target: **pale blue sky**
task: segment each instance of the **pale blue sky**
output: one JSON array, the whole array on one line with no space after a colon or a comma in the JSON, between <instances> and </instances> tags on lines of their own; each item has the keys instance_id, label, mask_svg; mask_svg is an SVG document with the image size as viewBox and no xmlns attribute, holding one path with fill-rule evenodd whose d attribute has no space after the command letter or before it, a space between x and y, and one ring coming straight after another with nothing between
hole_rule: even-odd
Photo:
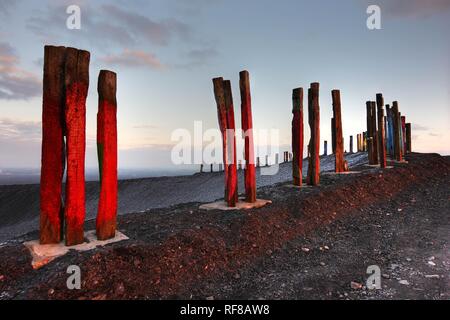
<instances>
[{"instance_id":1,"label":"pale blue sky","mask_svg":"<svg viewBox=\"0 0 450 320\"><path fill-rule=\"evenodd\" d=\"M74 46L91 51L91 82L87 116L87 132L88 136L87 167L96 166L95 142L97 101L96 82L99 69L110 69L118 72L118 97L119 163L120 167L166 167L170 160L171 132L178 128L193 129L194 121L201 120L205 129L218 127L211 78L221 76L232 80L235 103L236 123L240 123L238 73L244 69L249 70L251 77L255 129L279 129L282 145L290 143L291 89L301 86L307 88L311 82L321 82L321 119L322 139L330 140L331 89L341 89L345 137L365 130L365 100L373 99L378 92L384 93L387 104L398 99L402 111L413 124L414 148L418 151L450 154L450 41L448 35L450 28L450 0L393 0L289 1L246 0L76 1L24 1L0 0L0 167L17 166L38 167L40 159L40 137L42 60L44 44ZM81 8L81 30L70 30L65 27L66 6L77 3ZM382 30L368 30L366 26L368 4L379 4L382 15Z\"/></svg>"}]
</instances>

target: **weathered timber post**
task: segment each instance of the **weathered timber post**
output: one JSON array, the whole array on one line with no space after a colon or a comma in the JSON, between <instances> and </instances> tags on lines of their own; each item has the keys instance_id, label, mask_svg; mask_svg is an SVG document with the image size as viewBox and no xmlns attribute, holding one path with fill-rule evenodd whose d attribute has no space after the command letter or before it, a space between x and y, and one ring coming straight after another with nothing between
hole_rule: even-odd
<instances>
[{"instance_id":1,"label":"weathered timber post","mask_svg":"<svg viewBox=\"0 0 450 320\"><path fill-rule=\"evenodd\" d=\"M311 129L311 137L309 145L310 153L308 171L308 178L307 180L309 185L318 185L320 182L320 157L319 153L320 145L320 116L319 95L319 91L320 83L312 83L310 88L308 92L309 99L308 100L308 106L309 110L308 114L309 118L309 125Z\"/></svg>"},{"instance_id":2,"label":"weathered timber post","mask_svg":"<svg viewBox=\"0 0 450 320\"><path fill-rule=\"evenodd\" d=\"M203 172L204 165L202 164L200 164L200 173L204 173Z\"/></svg>"},{"instance_id":3,"label":"weathered timber post","mask_svg":"<svg viewBox=\"0 0 450 320\"><path fill-rule=\"evenodd\" d=\"M293 105L292 114L293 112L292 129L292 146L293 162L292 166L293 184L296 186L302 186L303 182L303 159L304 137L303 105L303 100L304 96L303 92L303 88L298 88L293 90L292 97Z\"/></svg>"},{"instance_id":4,"label":"weathered timber post","mask_svg":"<svg viewBox=\"0 0 450 320\"><path fill-rule=\"evenodd\" d=\"M340 173L345 172L344 154L343 135L342 125L341 110L341 105L340 90L332 90L333 111L334 127L335 131L333 135L335 140L335 172Z\"/></svg>"},{"instance_id":5,"label":"weathered timber post","mask_svg":"<svg viewBox=\"0 0 450 320\"><path fill-rule=\"evenodd\" d=\"M334 154L336 153L336 125L334 115L333 118L331 120L331 130L332 138L331 140L332 144L332 148L331 153Z\"/></svg>"},{"instance_id":6,"label":"weathered timber post","mask_svg":"<svg viewBox=\"0 0 450 320\"><path fill-rule=\"evenodd\" d=\"M357 142L357 152L360 152L360 134L357 134L356 138Z\"/></svg>"},{"instance_id":7,"label":"weathered timber post","mask_svg":"<svg viewBox=\"0 0 450 320\"><path fill-rule=\"evenodd\" d=\"M40 244L55 244L61 242L63 235L63 227L64 223L62 199L62 182L65 164L64 126L62 120L64 117L64 72L66 48L64 47L45 46L44 52L43 101L42 124L42 142L41 165L40 188Z\"/></svg>"},{"instance_id":8,"label":"weathered timber post","mask_svg":"<svg viewBox=\"0 0 450 320\"><path fill-rule=\"evenodd\" d=\"M269 167L269 158L267 154L265 157L266 165L266 167Z\"/></svg>"},{"instance_id":9,"label":"weathered timber post","mask_svg":"<svg viewBox=\"0 0 450 320\"><path fill-rule=\"evenodd\" d=\"M353 150L353 136L350 136L350 153L353 154L354 153Z\"/></svg>"},{"instance_id":10,"label":"weathered timber post","mask_svg":"<svg viewBox=\"0 0 450 320\"><path fill-rule=\"evenodd\" d=\"M384 108L384 100L383 95L380 93L376 95L377 110L378 120L378 143L379 159L380 167L382 168L386 168L386 146L385 139Z\"/></svg>"},{"instance_id":11,"label":"weathered timber post","mask_svg":"<svg viewBox=\"0 0 450 320\"><path fill-rule=\"evenodd\" d=\"M363 150L364 152L368 152L368 134L367 132L363 132Z\"/></svg>"},{"instance_id":12,"label":"weathered timber post","mask_svg":"<svg viewBox=\"0 0 450 320\"><path fill-rule=\"evenodd\" d=\"M224 83L223 78L214 78L213 81L214 92L217 108L219 128L220 128L222 137L223 158L224 174L224 186L225 184L224 193L224 198L226 202L228 198L228 160L227 155L228 151L227 138L227 115L225 102Z\"/></svg>"},{"instance_id":13,"label":"weathered timber post","mask_svg":"<svg viewBox=\"0 0 450 320\"><path fill-rule=\"evenodd\" d=\"M213 173L214 171L214 165L212 162L210 165L210 172Z\"/></svg>"},{"instance_id":14,"label":"weathered timber post","mask_svg":"<svg viewBox=\"0 0 450 320\"><path fill-rule=\"evenodd\" d=\"M238 200L238 192L237 169L236 139L235 134L235 127L234 110L231 83L228 79L223 82L224 86L224 91L226 111L227 123L227 140L228 144L227 148L228 166L228 193L227 202L229 207L235 207Z\"/></svg>"},{"instance_id":15,"label":"weathered timber post","mask_svg":"<svg viewBox=\"0 0 450 320\"><path fill-rule=\"evenodd\" d=\"M372 158L373 160L373 164L375 165L379 164L378 147L378 141L377 120L377 116L376 103L375 101L371 101L371 114L372 126L371 124L372 132L372 138L373 142L372 143L372 150L373 154Z\"/></svg>"},{"instance_id":16,"label":"weathered timber post","mask_svg":"<svg viewBox=\"0 0 450 320\"><path fill-rule=\"evenodd\" d=\"M100 176L100 190L99 203L96 224L96 232L98 240L106 240L114 237L116 230L116 222L118 199L117 162L117 102L116 97L117 77L115 73L110 71L102 70L99 75L98 82L98 88L99 102L97 118L97 146Z\"/></svg>"},{"instance_id":17,"label":"weathered timber post","mask_svg":"<svg viewBox=\"0 0 450 320\"><path fill-rule=\"evenodd\" d=\"M401 150L401 134L400 129L401 131L400 124L398 102L394 100L392 110L391 110L393 114L393 121L394 143L394 156L395 160L399 161L403 161L403 156Z\"/></svg>"},{"instance_id":18,"label":"weathered timber post","mask_svg":"<svg viewBox=\"0 0 450 320\"><path fill-rule=\"evenodd\" d=\"M256 167L259 168L260 168L260 157L257 157L256 160Z\"/></svg>"},{"instance_id":19,"label":"weathered timber post","mask_svg":"<svg viewBox=\"0 0 450 320\"><path fill-rule=\"evenodd\" d=\"M407 150L406 141L406 117L404 116L401 117L402 134L402 138L403 154L406 154L406 148Z\"/></svg>"},{"instance_id":20,"label":"weathered timber post","mask_svg":"<svg viewBox=\"0 0 450 320\"><path fill-rule=\"evenodd\" d=\"M248 71L241 71L240 76L241 109L242 130L244 131L245 143L245 180L246 202L254 203L256 200L256 173L255 168L253 130L251 100L250 83Z\"/></svg>"},{"instance_id":21,"label":"weathered timber post","mask_svg":"<svg viewBox=\"0 0 450 320\"><path fill-rule=\"evenodd\" d=\"M84 233L83 228L85 216L85 144L86 136L85 132L86 102L89 84L89 68L90 56L89 52L72 48L66 48L65 77L65 84L66 88L65 99L65 117L67 150L67 172L65 196L66 200L64 213L66 221L66 245L70 246L79 244L84 242Z\"/></svg>"},{"instance_id":22,"label":"weathered timber post","mask_svg":"<svg viewBox=\"0 0 450 320\"><path fill-rule=\"evenodd\" d=\"M366 116L367 128L366 141L365 145L368 147L366 149L368 153L368 156L369 164L372 165L374 164L373 160L373 156L372 143L370 143L370 142L372 135L372 115L371 102L367 100L366 105Z\"/></svg>"},{"instance_id":23,"label":"weathered timber post","mask_svg":"<svg viewBox=\"0 0 450 320\"><path fill-rule=\"evenodd\" d=\"M327 156L328 154L328 150L327 152L328 145L328 141L326 140L324 140L324 154L322 155Z\"/></svg>"},{"instance_id":24,"label":"weathered timber post","mask_svg":"<svg viewBox=\"0 0 450 320\"><path fill-rule=\"evenodd\" d=\"M407 153L411 153L412 151L412 144L411 127L411 123L406 123L406 151Z\"/></svg>"}]
</instances>

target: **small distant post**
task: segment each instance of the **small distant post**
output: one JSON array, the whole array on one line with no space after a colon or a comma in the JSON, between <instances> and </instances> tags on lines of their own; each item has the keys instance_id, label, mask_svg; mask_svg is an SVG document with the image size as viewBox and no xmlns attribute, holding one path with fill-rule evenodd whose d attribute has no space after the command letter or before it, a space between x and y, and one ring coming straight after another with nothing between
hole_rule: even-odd
<instances>
[{"instance_id":1,"label":"small distant post","mask_svg":"<svg viewBox=\"0 0 450 320\"><path fill-rule=\"evenodd\" d=\"M350 136L350 153L353 154L354 153L353 150L353 136Z\"/></svg>"},{"instance_id":2,"label":"small distant post","mask_svg":"<svg viewBox=\"0 0 450 320\"><path fill-rule=\"evenodd\" d=\"M214 171L214 165L212 162L210 165L210 172L213 173Z\"/></svg>"},{"instance_id":3,"label":"small distant post","mask_svg":"<svg viewBox=\"0 0 450 320\"><path fill-rule=\"evenodd\" d=\"M310 88L308 92L308 107L309 111L308 114L309 118L308 120L311 131L311 136L309 146L310 153L308 171L308 178L307 180L309 185L318 185L320 182L320 157L319 153L320 145L320 116L319 95L319 91L320 83L312 83Z\"/></svg>"},{"instance_id":4,"label":"small distant post","mask_svg":"<svg viewBox=\"0 0 450 320\"><path fill-rule=\"evenodd\" d=\"M117 77L115 73L107 70L102 70L99 75L98 82L98 86L99 104L97 118L97 146L100 174L100 193L98 211L96 222L96 232L98 240L106 240L115 237L118 199L117 164L117 104L116 95Z\"/></svg>"},{"instance_id":5,"label":"small distant post","mask_svg":"<svg viewBox=\"0 0 450 320\"><path fill-rule=\"evenodd\" d=\"M345 172L344 154L343 135L342 127L341 108L341 99L339 90L332 90L333 112L333 117L334 121L333 122L335 131L333 135L335 142L335 152L334 150L335 158L335 172L340 173Z\"/></svg>"},{"instance_id":6,"label":"small distant post","mask_svg":"<svg viewBox=\"0 0 450 320\"><path fill-rule=\"evenodd\" d=\"M366 141L368 156L370 166L374 164L373 159L373 155L372 144L370 143L372 132L372 115L371 102L367 100L366 105L366 109L367 115L366 113L367 129L367 134L366 138L367 142Z\"/></svg>"},{"instance_id":7,"label":"small distant post","mask_svg":"<svg viewBox=\"0 0 450 320\"><path fill-rule=\"evenodd\" d=\"M407 153L411 153L412 151L412 144L411 127L411 123L406 123L406 135L407 147L406 149Z\"/></svg>"},{"instance_id":8,"label":"small distant post","mask_svg":"<svg viewBox=\"0 0 450 320\"><path fill-rule=\"evenodd\" d=\"M401 117L402 133L402 138L403 154L406 154L407 147L406 130L406 117L404 116Z\"/></svg>"},{"instance_id":9,"label":"small distant post","mask_svg":"<svg viewBox=\"0 0 450 320\"><path fill-rule=\"evenodd\" d=\"M383 95L380 93L376 95L377 110L378 118L378 132L379 154L379 159L380 167L382 168L386 168L386 147L385 140L384 109L384 100Z\"/></svg>"},{"instance_id":10,"label":"small distant post","mask_svg":"<svg viewBox=\"0 0 450 320\"><path fill-rule=\"evenodd\" d=\"M292 99L293 103L293 107L292 111L293 115L292 126L292 142L293 164L292 163L293 184L297 186L302 186L303 166L303 158L304 136L303 108L303 88L298 88L293 90Z\"/></svg>"},{"instance_id":11,"label":"small distant post","mask_svg":"<svg viewBox=\"0 0 450 320\"><path fill-rule=\"evenodd\" d=\"M256 160L256 167L259 168L260 168L260 157L257 157Z\"/></svg>"},{"instance_id":12,"label":"small distant post","mask_svg":"<svg viewBox=\"0 0 450 320\"><path fill-rule=\"evenodd\" d=\"M328 155L328 151L327 150L328 144L327 140L324 140L324 156L327 156Z\"/></svg>"},{"instance_id":13,"label":"small distant post","mask_svg":"<svg viewBox=\"0 0 450 320\"><path fill-rule=\"evenodd\" d=\"M265 157L266 165L266 167L269 167L269 158L267 154Z\"/></svg>"}]
</instances>

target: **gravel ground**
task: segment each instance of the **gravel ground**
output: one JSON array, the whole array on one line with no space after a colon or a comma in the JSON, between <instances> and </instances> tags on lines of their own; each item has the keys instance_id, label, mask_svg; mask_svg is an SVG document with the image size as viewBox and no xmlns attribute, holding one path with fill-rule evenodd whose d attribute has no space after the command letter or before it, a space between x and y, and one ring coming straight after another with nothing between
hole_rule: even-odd
<instances>
[{"instance_id":1,"label":"gravel ground","mask_svg":"<svg viewBox=\"0 0 450 320\"><path fill-rule=\"evenodd\" d=\"M183 203L196 202L211 202L223 197L224 179L223 173L204 173L191 176L164 177L128 180L119 181L119 202L118 211L120 215L134 212L140 212L156 208L163 208ZM5 185L0 187L0 243L37 229L39 225L39 185ZM291 163L281 164L275 175L261 175L261 170L257 170L257 186L261 187L291 180ZM97 209L99 188L97 182L86 182L86 220L95 218ZM367 156L364 152L356 154L348 154L346 158L351 166L357 165L367 161ZM334 170L334 156L322 157L321 164L321 171ZM243 176L243 171L239 172L240 192L244 191ZM305 158L304 165L304 172L307 172L307 162Z\"/></svg>"},{"instance_id":2,"label":"gravel ground","mask_svg":"<svg viewBox=\"0 0 450 320\"><path fill-rule=\"evenodd\" d=\"M31 270L30 256L20 243L12 242L0 247L0 299L252 299L450 299L450 241L450 159L430 154L411 154L407 165L395 164L395 168L382 170L361 165L354 168L361 173L348 175L323 175L320 186L297 190L284 183L258 188L258 195L273 200L273 204L257 210L224 212L199 210L199 203L189 203L119 216L119 229L129 236L130 240L87 252L71 252L38 270ZM67 266L74 264L80 266L82 273L82 290L66 290ZM368 290L365 286L367 277L366 270L371 264L381 268L381 290ZM35 238L38 234L34 232L23 237L27 239ZM87 227L92 228L93 222L89 221Z\"/></svg>"}]
</instances>

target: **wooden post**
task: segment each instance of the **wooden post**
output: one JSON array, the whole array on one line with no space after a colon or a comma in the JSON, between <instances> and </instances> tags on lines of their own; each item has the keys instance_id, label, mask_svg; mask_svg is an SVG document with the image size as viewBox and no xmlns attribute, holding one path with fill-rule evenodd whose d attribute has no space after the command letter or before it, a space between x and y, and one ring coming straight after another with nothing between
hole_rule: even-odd
<instances>
[{"instance_id":1,"label":"wooden post","mask_svg":"<svg viewBox=\"0 0 450 320\"><path fill-rule=\"evenodd\" d=\"M98 88L99 102L97 118L97 146L100 176L100 191L98 211L96 225L97 238L100 240L106 240L115 237L118 200L117 163L117 104L116 97L117 77L115 73L110 71L102 70L99 75L98 82Z\"/></svg>"},{"instance_id":2,"label":"wooden post","mask_svg":"<svg viewBox=\"0 0 450 320\"><path fill-rule=\"evenodd\" d=\"M406 154L407 147L406 136L406 117L404 116L401 117L402 135L402 140L403 154Z\"/></svg>"},{"instance_id":3,"label":"wooden post","mask_svg":"<svg viewBox=\"0 0 450 320\"><path fill-rule=\"evenodd\" d=\"M373 160L373 164L375 165L379 164L378 147L378 143L377 118L376 103L375 101L371 101L371 117L372 123L371 127L372 129L372 141L373 139L372 146L372 150L373 154L372 158Z\"/></svg>"},{"instance_id":4,"label":"wooden post","mask_svg":"<svg viewBox=\"0 0 450 320\"><path fill-rule=\"evenodd\" d=\"M308 178L307 180L309 185L318 185L320 182L320 157L319 153L320 145L320 116L319 95L319 91L320 83L312 83L310 88L308 92L308 106L309 110L308 114L309 118L309 124L311 131L311 136L309 145L310 153L308 171Z\"/></svg>"},{"instance_id":5,"label":"wooden post","mask_svg":"<svg viewBox=\"0 0 450 320\"><path fill-rule=\"evenodd\" d=\"M269 167L269 158L267 154L265 157L266 165L266 167Z\"/></svg>"},{"instance_id":6,"label":"wooden post","mask_svg":"<svg viewBox=\"0 0 450 320\"><path fill-rule=\"evenodd\" d=\"M303 182L303 159L304 137L303 105L303 88L298 88L293 90L292 97L293 105L292 114L293 112L292 129L292 144L293 162L292 166L293 184L297 186L302 186Z\"/></svg>"},{"instance_id":7,"label":"wooden post","mask_svg":"<svg viewBox=\"0 0 450 320\"><path fill-rule=\"evenodd\" d=\"M214 165L212 162L210 165L210 172L213 173L214 171Z\"/></svg>"},{"instance_id":8,"label":"wooden post","mask_svg":"<svg viewBox=\"0 0 450 320\"><path fill-rule=\"evenodd\" d=\"M407 153L411 153L412 151L412 144L411 127L411 123L406 123L406 151Z\"/></svg>"},{"instance_id":9,"label":"wooden post","mask_svg":"<svg viewBox=\"0 0 450 320\"><path fill-rule=\"evenodd\" d=\"M334 154L336 153L336 125L334 115L333 118L331 120L331 124L332 144L332 148L331 153Z\"/></svg>"},{"instance_id":10,"label":"wooden post","mask_svg":"<svg viewBox=\"0 0 450 320\"><path fill-rule=\"evenodd\" d=\"M260 168L260 157L257 157L256 160L256 167L259 168Z\"/></svg>"},{"instance_id":11,"label":"wooden post","mask_svg":"<svg viewBox=\"0 0 450 320\"><path fill-rule=\"evenodd\" d=\"M256 173L255 169L253 129L252 117L251 98L249 74L248 71L240 71L240 83L241 105L241 114L242 130L244 131L245 143L245 180L246 202L254 203L256 200Z\"/></svg>"},{"instance_id":12,"label":"wooden post","mask_svg":"<svg viewBox=\"0 0 450 320\"><path fill-rule=\"evenodd\" d=\"M203 172L204 165L202 164L200 164L200 173L204 173Z\"/></svg>"},{"instance_id":13,"label":"wooden post","mask_svg":"<svg viewBox=\"0 0 450 320\"><path fill-rule=\"evenodd\" d=\"M350 136L350 153L353 154L354 153L353 150L353 136Z\"/></svg>"},{"instance_id":14,"label":"wooden post","mask_svg":"<svg viewBox=\"0 0 450 320\"><path fill-rule=\"evenodd\" d=\"M234 110L232 94L231 83L228 79L223 82L224 86L224 91L226 111L227 123L227 140L228 144L227 148L228 152L228 189L227 202L229 207L235 207L238 200L238 191L237 168L236 139L235 134L235 127Z\"/></svg>"},{"instance_id":15,"label":"wooden post","mask_svg":"<svg viewBox=\"0 0 450 320\"><path fill-rule=\"evenodd\" d=\"M335 140L335 172L340 173L345 172L344 154L343 135L342 126L341 109L341 105L340 90L332 90L333 111L334 127L335 131L333 136Z\"/></svg>"},{"instance_id":16,"label":"wooden post","mask_svg":"<svg viewBox=\"0 0 450 320\"><path fill-rule=\"evenodd\" d=\"M85 132L86 100L88 92L89 82L89 68L90 56L89 52L72 48L67 48L66 52L65 75L65 84L66 88L65 101L65 115L67 151L67 174L65 195L66 197L65 209L66 229L66 245L70 246L79 244L84 242L84 233L83 228L85 216L85 146L86 136Z\"/></svg>"},{"instance_id":17,"label":"wooden post","mask_svg":"<svg viewBox=\"0 0 450 320\"><path fill-rule=\"evenodd\" d=\"M219 128L220 128L222 137L223 158L224 174L224 186L225 184L224 193L224 200L228 199L228 162L227 155L228 151L227 140L227 117L225 101L224 88L224 83L223 78L214 78L213 81L214 92L217 108Z\"/></svg>"},{"instance_id":18,"label":"wooden post","mask_svg":"<svg viewBox=\"0 0 450 320\"><path fill-rule=\"evenodd\" d=\"M401 161L403 160L403 156L401 152L401 143L400 138L401 140L400 129L401 131L400 124L398 102L394 100L392 109L393 117L393 122L394 142L394 157L397 161Z\"/></svg>"},{"instance_id":19,"label":"wooden post","mask_svg":"<svg viewBox=\"0 0 450 320\"><path fill-rule=\"evenodd\" d=\"M377 110L378 120L378 143L379 159L380 167L382 168L386 168L386 145L385 140L384 109L384 100L383 95L380 93L376 95Z\"/></svg>"},{"instance_id":20,"label":"wooden post","mask_svg":"<svg viewBox=\"0 0 450 320\"><path fill-rule=\"evenodd\" d=\"M62 182L65 165L65 153L63 125L64 109L64 72L66 48L64 47L45 46L44 53L43 84L42 138L41 168L40 185L40 244L56 244L62 241L64 220L63 214L62 195Z\"/></svg>"},{"instance_id":21,"label":"wooden post","mask_svg":"<svg viewBox=\"0 0 450 320\"><path fill-rule=\"evenodd\" d=\"M322 155L327 156L328 154L327 150L328 144L327 140L324 140L324 154Z\"/></svg>"},{"instance_id":22,"label":"wooden post","mask_svg":"<svg viewBox=\"0 0 450 320\"><path fill-rule=\"evenodd\" d=\"M373 159L373 154L372 145L369 141L371 140L372 130L372 115L371 102L367 100L366 105L366 109L367 133L366 140L367 150L368 154L369 164L372 165L374 164Z\"/></svg>"}]
</instances>

